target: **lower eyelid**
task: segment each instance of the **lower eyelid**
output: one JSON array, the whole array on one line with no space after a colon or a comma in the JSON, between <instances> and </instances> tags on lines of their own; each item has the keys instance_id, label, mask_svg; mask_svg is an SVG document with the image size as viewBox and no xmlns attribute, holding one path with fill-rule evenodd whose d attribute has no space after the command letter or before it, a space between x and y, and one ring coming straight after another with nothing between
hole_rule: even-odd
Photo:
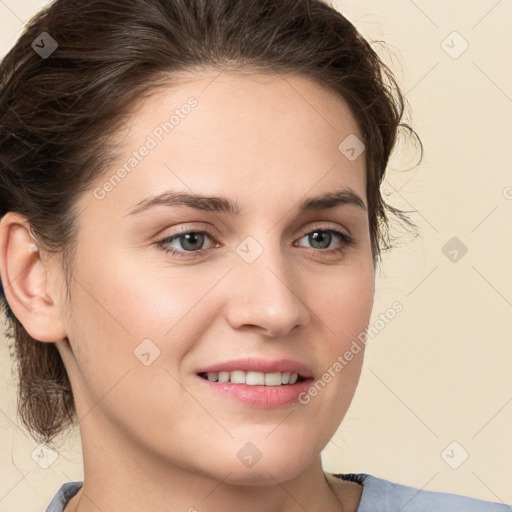
<instances>
[{"instance_id":1,"label":"lower eyelid","mask_svg":"<svg viewBox=\"0 0 512 512\"><path fill-rule=\"evenodd\" d=\"M188 255L200 254L206 252L219 244L213 234L204 230L184 230L164 238L157 243L161 248L167 252L173 252ZM170 246L170 243L183 236L190 233L202 234L211 240L211 246L207 248L199 249L195 251L187 251ZM317 231L328 232L339 238L342 246L348 246L354 243L353 237L337 229L329 227L314 227L301 235L295 240L300 240L306 236ZM311 247L306 247L304 248L326 253L338 249L338 247L323 249L318 249ZM166 245L172 247L171 249L166 249Z\"/></svg>"},{"instance_id":2,"label":"lower eyelid","mask_svg":"<svg viewBox=\"0 0 512 512\"><path fill-rule=\"evenodd\" d=\"M213 235L206 231L192 230L180 232L170 236L166 237L158 242L157 243L163 246L169 245L176 240L178 240L182 237L188 234L192 234L192 233L205 235L205 237L211 240L211 245L214 246L217 244ZM194 251L188 251L177 249L173 247L173 249L177 251L191 254L198 253L209 249L201 249Z\"/></svg>"},{"instance_id":3,"label":"lower eyelid","mask_svg":"<svg viewBox=\"0 0 512 512\"><path fill-rule=\"evenodd\" d=\"M353 244L354 242L353 238L349 235L343 232L336 229L328 228L316 228L304 233L300 238L299 236L298 241L312 233L320 231L324 232L328 232L336 237L341 241L341 245L348 246ZM331 249L317 249L315 250L326 252ZM316 248L311 248L314 249ZM330 248L333 249L335 248Z\"/></svg>"}]
</instances>

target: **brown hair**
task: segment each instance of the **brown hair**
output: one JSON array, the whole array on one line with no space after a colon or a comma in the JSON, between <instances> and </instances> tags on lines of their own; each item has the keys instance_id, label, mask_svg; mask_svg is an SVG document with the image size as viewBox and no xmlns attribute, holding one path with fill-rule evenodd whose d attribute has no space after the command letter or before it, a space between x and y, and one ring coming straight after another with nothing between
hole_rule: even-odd
<instances>
[{"instance_id":1,"label":"brown hair","mask_svg":"<svg viewBox=\"0 0 512 512\"><path fill-rule=\"evenodd\" d=\"M137 98L192 68L247 69L271 73L294 73L306 76L344 97L359 124L366 148L369 224L374 265L381 261L381 251L392 247L387 213L392 213L411 227L416 227L403 212L385 203L380 191L389 158L401 127L421 142L412 128L403 122L405 100L391 72L368 43L344 16L321 0L57 0L32 18L19 39L0 64L0 217L10 210L26 216L39 247L50 253L60 252L63 257L68 297L78 212L74 208L77 198L104 172L113 150L112 139L121 125L124 115ZM2 302L9 324L8 336L14 339L14 356L18 364L18 411L23 423L36 440L49 443L76 420L75 404L67 373L55 345L34 340L11 311L2 289ZM59 45L50 55L41 55L31 44L40 41L42 32L49 34Z\"/></svg>"}]
</instances>

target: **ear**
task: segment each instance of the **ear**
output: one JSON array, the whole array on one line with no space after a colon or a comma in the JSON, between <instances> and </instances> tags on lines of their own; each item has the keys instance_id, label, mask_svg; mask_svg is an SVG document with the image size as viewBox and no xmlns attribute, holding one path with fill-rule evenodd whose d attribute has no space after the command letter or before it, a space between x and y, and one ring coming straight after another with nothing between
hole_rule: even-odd
<instances>
[{"instance_id":1,"label":"ear","mask_svg":"<svg viewBox=\"0 0 512 512\"><path fill-rule=\"evenodd\" d=\"M30 231L30 224L24 216L15 212L8 212L0 219L0 274L6 298L12 311L31 337L42 342L54 342L66 338L66 332L60 317L60 297L58 293L58 283L53 281L58 277L58 273L48 272L41 257L41 253ZM50 275L51 281L47 280Z\"/></svg>"}]
</instances>

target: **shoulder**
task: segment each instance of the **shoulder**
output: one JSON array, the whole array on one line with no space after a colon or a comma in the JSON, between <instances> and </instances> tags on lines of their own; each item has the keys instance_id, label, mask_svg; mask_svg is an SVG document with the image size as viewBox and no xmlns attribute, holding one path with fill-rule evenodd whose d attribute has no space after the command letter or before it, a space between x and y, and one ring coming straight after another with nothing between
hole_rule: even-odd
<instances>
[{"instance_id":1,"label":"shoulder","mask_svg":"<svg viewBox=\"0 0 512 512\"><path fill-rule=\"evenodd\" d=\"M57 493L53 498L45 512L62 512L64 508L69 501L79 490L82 486L84 482L68 482L63 484L60 488Z\"/></svg>"},{"instance_id":2,"label":"shoulder","mask_svg":"<svg viewBox=\"0 0 512 512\"><path fill-rule=\"evenodd\" d=\"M393 512L397 510L405 512L512 512L512 506L501 503L495 503L457 494L426 490L393 482L364 473L355 474L335 474L336 477L361 484L363 488L361 499L356 512Z\"/></svg>"}]
</instances>

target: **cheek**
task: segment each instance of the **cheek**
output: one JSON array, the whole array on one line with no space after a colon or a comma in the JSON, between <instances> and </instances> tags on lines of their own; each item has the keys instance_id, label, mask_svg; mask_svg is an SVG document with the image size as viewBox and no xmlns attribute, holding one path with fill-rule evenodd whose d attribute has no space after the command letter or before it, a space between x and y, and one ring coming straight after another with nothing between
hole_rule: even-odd
<instances>
[{"instance_id":1,"label":"cheek","mask_svg":"<svg viewBox=\"0 0 512 512\"><path fill-rule=\"evenodd\" d=\"M330 275L324 279L324 286L312 287L308 296L310 305L317 316L316 323L321 332L315 338L317 343L321 343L321 348L314 348L322 365L323 374L317 377L317 385L308 393L310 401L315 403L313 407L318 408L317 413L328 424L336 425L341 419L351 401L359 379L363 362L365 347L365 333L371 318L375 287L372 264L359 267L357 272L353 269L341 269L337 276ZM326 414L320 407L321 402L330 408L330 414ZM322 285L322 279L316 279L317 285Z\"/></svg>"},{"instance_id":2,"label":"cheek","mask_svg":"<svg viewBox=\"0 0 512 512\"><path fill-rule=\"evenodd\" d=\"M81 375L83 394L93 404L122 379L122 384L117 389L126 391L118 403L131 402L135 405L142 400L148 404L152 402L142 398L143 390L151 394L158 388L171 401L179 400L179 387L171 376L180 376L181 364L198 341L208 336L207 331L214 323L219 311L219 301L215 299L216 293L209 293L226 271L192 272L192 268L184 269L172 268L162 265L142 264L140 260L128 257L124 259L116 258L116 265L108 265L80 267L77 277L73 315L74 326L70 338ZM101 261L115 261L105 256ZM116 406L115 400L111 405Z\"/></svg>"},{"instance_id":3,"label":"cheek","mask_svg":"<svg viewBox=\"0 0 512 512\"><path fill-rule=\"evenodd\" d=\"M76 361L72 379L77 403L86 421L81 423L85 429L106 419L122 427L138 433L148 431L147 418L152 417L155 432L163 444L171 420L179 424L187 414L197 416L201 411L172 377L179 377L178 367L183 357L201 335L204 319L198 323L197 310L203 315L205 300L200 308L195 308L212 284L209 279L191 278L190 274L175 274L164 280L165 270L137 270L128 260L123 263L118 260L115 266L102 265L96 268L91 265L77 269L69 337Z\"/></svg>"},{"instance_id":4,"label":"cheek","mask_svg":"<svg viewBox=\"0 0 512 512\"><path fill-rule=\"evenodd\" d=\"M326 272L324 276L319 276L308 282L307 289L304 294L308 299L308 304L318 316L329 339L335 340L334 344L339 351L347 343L367 328L372 313L375 287L374 274L372 265L362 265L358 268L352 267L340 268L338 272Z\"/></svg>"},{"instance_id":5,"label":"cheek","mask_svg":"<svg viewBox=\"0 0 512 512\"><path fill-rule=\"evenodd\" d=\"M140 257L126 255L122 258L117 258L114 264L105 263L97 268L84 267L79 278L87 290L82 296L87 309L101 317L101 329L105 332L115 329L123 336L133 340L153 337L162 338L172 335L176 330L181 328L184 318L189 315L208 290L216 282L216 277L207 272L193 272L189 269L171 268L165 265L165 261L148 261ZM108 257L103 260L109 261Z\"/></svg>"}]
</instances>

